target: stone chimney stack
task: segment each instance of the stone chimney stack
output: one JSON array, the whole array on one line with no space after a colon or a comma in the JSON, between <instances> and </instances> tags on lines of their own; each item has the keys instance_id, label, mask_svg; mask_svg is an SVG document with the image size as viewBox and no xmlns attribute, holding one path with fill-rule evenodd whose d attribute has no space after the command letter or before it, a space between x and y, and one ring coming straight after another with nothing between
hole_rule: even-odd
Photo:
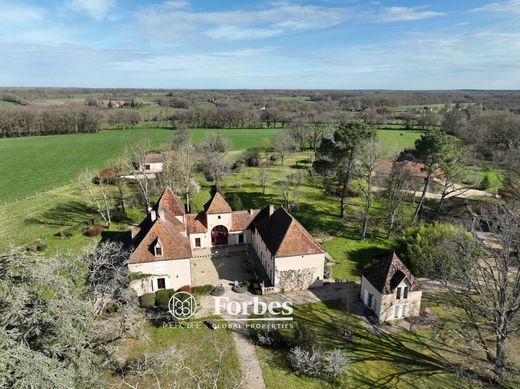
<instances>
[{"instance_id":1,"label":"stone chimney stack","mask_svg":"<svg viewBox=\"0 0 520 389\"><path fill-rule=\"evenodd\" d=\"M150 212L151 221L153 222L154 221L157 219L157 214L155 210L153 209L151 209Z\"/></svg>"},{"instance_id":2,"label":"stone chimney stack","mask_svg":"<svg viewBox=\"0 0 520 389\"><path fill-rule=\"evenodd\" d=\"M269 216L270 216L274 213L274 209L275 210L273 205L271 204L269 204Z\"/></svg>"}]
</instances>

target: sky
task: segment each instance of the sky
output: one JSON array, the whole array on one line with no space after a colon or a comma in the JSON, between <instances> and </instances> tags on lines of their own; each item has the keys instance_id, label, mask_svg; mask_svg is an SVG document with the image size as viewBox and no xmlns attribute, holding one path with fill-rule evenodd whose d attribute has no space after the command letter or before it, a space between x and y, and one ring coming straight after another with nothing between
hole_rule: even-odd
<instances>
[{"instance_id":1,"label":"sky","mask_svg":"<svg viewBox=\"0 0 520 389\"><path fill-rule=\"evenodd\" d=\"M179 88L334 89L520 89L520 0L492 1L481 0L387 1L329 0L244 1L204 0L125 1L121 0L0 0L0 86Z\"/></svg>"}]
</instances>

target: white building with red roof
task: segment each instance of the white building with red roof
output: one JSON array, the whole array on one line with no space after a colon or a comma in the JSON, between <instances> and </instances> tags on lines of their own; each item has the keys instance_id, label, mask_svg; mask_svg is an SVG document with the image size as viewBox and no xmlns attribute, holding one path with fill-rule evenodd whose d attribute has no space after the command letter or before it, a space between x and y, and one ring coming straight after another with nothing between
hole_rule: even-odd
<instances>
[{"instance_id":1,"label":"white building with red roof","mask_svg":"<svg viewBox=\"0 0 520 389\"><path fill-rule=\"evenodd\" d=\"M166 187L156 204L141 224L132 230L132 251L129 261L129 268L131 272L141 273L141 278L132 284L138 295L162 289L177 289L185 285L192 285L192 278L190 261L196 261L198 251L234 246L243 246L254 250L271 286L276 290L291 290L322 286L325 256L325 252L302 225L297 221L283 208L276 209L271 206L260 209L234 211L220 193L215 194L200 213L186 214L184 205L169 187Z\"/></svg>"}]
</instances>

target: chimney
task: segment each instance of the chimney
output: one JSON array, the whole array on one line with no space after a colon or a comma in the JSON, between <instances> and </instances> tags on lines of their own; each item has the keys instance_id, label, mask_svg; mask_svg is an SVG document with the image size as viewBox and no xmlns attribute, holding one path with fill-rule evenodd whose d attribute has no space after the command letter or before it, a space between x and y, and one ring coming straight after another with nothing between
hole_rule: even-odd
<instances>
[{"instance_id":1,"label":"chimney","mask_svg":"<svg viewBox=\"0 0 520 389\"><path fill-rule=\"evenodd\" d=\"M249 214L252 215L253 215L253 209L249 209Z\"/></svg>"},{"instance_id":2,"label":"chimney","mask_svg":"<svg viewBox=\"0 0 520 389\"><path fill-rule=\"evenodd\" d=\"M271 216L274 212L274 206L271 204L269 204L269 216Z\"/></svg>"},{"instance_id":3,"label":"chimney","mask_svg":"<svg viewBox=\"0 0 520 389\"><path fill-rule=\"evenodd\" d=\"M150 209L150 214L151 220L152 222L156 220L157 219L157 215L156 211L152 209L151 211Z\"/></svg>"}]
</instances>

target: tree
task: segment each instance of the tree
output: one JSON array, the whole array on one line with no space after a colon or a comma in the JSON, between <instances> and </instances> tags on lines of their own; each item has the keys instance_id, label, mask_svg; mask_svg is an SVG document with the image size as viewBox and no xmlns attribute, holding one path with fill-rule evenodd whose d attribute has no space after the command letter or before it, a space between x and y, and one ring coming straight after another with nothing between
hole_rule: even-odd
<instances>
[{"instance_id":1,"label":"tree","mask_svg":"<svg viewBox=\"0 0 520 389\"><path fill-rule=\"evenodd\" d=\"M274 146L274 151L280 156L281 162L283 166L285 158L296 150L297 146L294 140L291 136L288 131L281 131L276 137L273 142Z\"/></svg>"},{"instance_id":2,"label":"tree","mask_svg":"<svg viewBox=\"0 0 520 389\"><path fill-rule=\"evenodd\" d=\"M265 169L261 169L257 176L258 180L259 183L262 189L262 194L265 194L266 186L268 179L267 171Z\"/></svg>"},{"instance_id":3,"label":"tree","mask_svg":"<svg viewBox=\"0 0 520 389\"><path fill-rule=\"evenodd\" d=\"M106 224L107 229L110 229L112 220L112 215L113 201L108 183L106 179L97 175L97 173L93 171L85 170L77 176L77 182L80 188L88 192L97 212ZM95 180L99 183L96 189L94 183Z\"/></svg>"},{"instance_id":4,"label":"tree","mask_svg":"<svg viewBox=\"0 0 520 389\"><path fill-rule=\"evenodd\" d=\"M265 163L266 166L270 165L269 164L269 160L270 154L273 148L272 149L272 144L271 140L267 138L263 138L261 142L261 149L264 155Z\"/></svg>"},{"instance_id":5,"label":"tree","mask_svg":"<svg viewBox=\"0 0 520 389\"><path fill-rule=\"evenodd\" d=\"M409 191L412 185L412 176L410 171L407 167L406 162L393 161L391 172L385 181L385 187L382 195L386 202L386 209L388 224L388 238L390 238L396 227L396 222L402 210L402 207L407 197L410 197Z\"/></svg>"},{"instance_id":6,"label":"tree","mask_svg":"<svg viewBox=\"0 0 520 389\"><path fill-rule=\"evenodd\" d=\"M353 175L355 164L355 160L358 150L364 141L375 138L376 134L375 130L366 124L361 122L352 122L345 124L341 124L334 133L333 138L323 138L319 149L316 154L316 159L312 167L321 175L333 180L332 182L339 187L340 207L339 217L344 217L345 206L347 195L347 187Z\"/></svg>"},{"instance_id":7,"label":"tree","mask_svg":"<svg viewBox=\"0 0 520 389\"><path fill-rule=\"evenodd\" d=\"M492 240L483 242L465 239L463 234L459 234L452 238L443 241L435 257L435 263L447 266L454 271L442 271L437 273L444 287L449 291L453 304L461 310L460 329L467 342L476 341L486 354L486 358L498 380L501 380L508 369L508 359L506 342L510 336L520 331L520 321L518 315L520 308L520 269L518 265L520 248L520 218L514 203L503 206L493 206L483 213L477 225L484 225L491 233Z\"/></svg>"},{"instance_id":8,"label":"tree","mask_svg":"<svg viewBox=\"0 0 520 389\"><path fill-rule=\"evenodd\" d=\"M132 173L134 180L137 182L139 191L142 197L143 202L147 212L149 212L152 204L151 199L155 189L154 184L154 176L146 172L146 159L151 150L151 144L149 139L143 139L138 141L126 149L122 158L125 160L126 165Z\"/></svg>"},{"instance_id":9,"label":"tree","mask_svg":"<svg viewBox=\"0 0 520 389\"><path fill-rule=\"evenodd\" d=\"M112 249L107 250L107 258L113 266L105 273L106 266L99 266L98 254L89 250L84 255L58 254L45 256L20 249L12 249L0 254L0 381L1 387L39 388L103 387L101 367L109 364L116 341L127 335L137 335L141 333L139 322L134 320L138 307L134 292L129 289L126 267L116 266L112 256L119 258L126 257L120 245L115 244ZM106 274L96 278L99 282L88 276L93 273L85 269ZM101 292L105 303L99 304ZM99 285L109 282L101 291Z\"/></svg>"},{"instance_id":10,"label":"tree","mask_svg":"<svg viewBox=\"0 0 520 389\"><path fill-rule=\"evenodd\" d=\"M372 205L374 193L373 180L378 161L379 161L382 155L382 150L379 142L377 138L371 138L366 140L362 143L357 151L357 158L360 164L357 168L357 176L367 185L359 185L363 194L365 204L364 205L363 219L360 234L361 240L364 240L366 235L370 218L370 213Z\"/></svg>"},{"instance_id":11,"label":"tree","mask_svg":"<svg viewBox=\"0 0 520 389\"><path fill-rule=\"evenodd\" d=\"M292 212L292 210L296 204L299 197L300 192L299 190L301 181L297 174L293 172L293 174L284 175L277 183L280 193L282 197L284 207L288 212Z\"/></svg>"},{"instance_id":12,"label":"tree","mask_svg":"<svg viewBox=\"0 0 520 389\"><path fill-rule=\"evenodd\" d=\"M300 151L305 151L305 147L307 142L309 138L309 134L308 127L300 120L296 120L291 123L289 130L290 135L298 146Z\"/></svg>"},{"instance_id":13,"label":"tree","mask_svg":"<svg viewBox=\"0 0 520 389\"><path fill-rule=\"evenodd\" d=\"M464 166L462 163L463 151L463 147L457 139L452 139L452 140L444 154L440 163L440 167L443 173L442 178L443 182L441 196L436 211L437 218L440 215L442 208L447 197L454 193L461 194L465 192L468 188L460 184L463 180L465 175Z\"/></svg>"},{"instance_id":14,"label":"tree","mask_svg":"<svg viewBox=\"0 0 520 389\"><path fill-rule=\"evenodd\" d=\"M162 177L174 191L185 197L188 212L190 212L191 206L191 199L193 194L197 193L200 188L199 184L195 181L195 173L199 158L198 154L192 143L192 139L190 131L186 129L177 130L176 135L170 141L172 153L166 155Z\"/></svg>"},{"instance_id":15,"label":"tree","mask_svg":"<svg viewBox=\"0 0 520 389\"><path fill-rule=\"evenodd\" d=\"M426 175L422 192L420 199L413 217L414 223L420 217L423 207L426 192L434 174L439 170L446 161L451 160L458 151L456 148L456 138L447 134L442 131L437 129L433 129L421 135L420 139L416 140L415 145L415 150L413 154L414 158L419 162L423 164L422 170Z\"/></svg>"}]
</instances>

